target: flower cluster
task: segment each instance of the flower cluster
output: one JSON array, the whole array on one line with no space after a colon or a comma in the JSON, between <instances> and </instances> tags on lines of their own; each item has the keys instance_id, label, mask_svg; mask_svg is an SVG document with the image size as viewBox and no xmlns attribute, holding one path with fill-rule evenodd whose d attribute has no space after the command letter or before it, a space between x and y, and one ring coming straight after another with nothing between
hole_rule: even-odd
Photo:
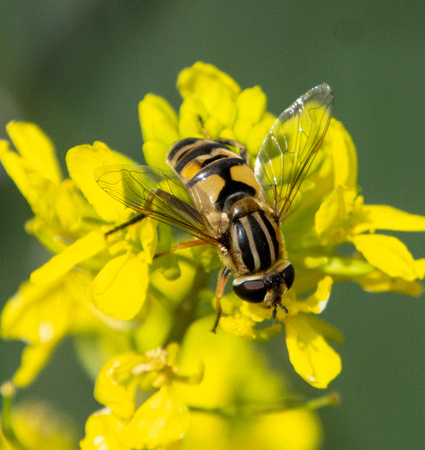
<instances>
[{"instance_id":1,"label":"flower cluster","mask_svg":"<svg viewBox=\"0 0 425 450\"><path fill-rule=\"evenodd\" d=\"M132 217L133 212L100 190L93 175L96 168L113 164L135 164L101 142L70 148L65 160L70 177L63 180L52 143L35 124L11 122L6 129L17 151L11 150L7 141L0 141L0 160L32 208L34 216L25 226L55 256L33 273L2 311L0 332L3 338L23 340L27 345L12 383L23 388L33 381L61 340L68 335L74 336L84 366L97 379L95 397L106 407L89 418L82 448L164 448L185 437L185 448L203 447L214 438L214 448L264 448L275 448L280 438L287 448L316 448L321 432L315 414L306 408L284 408L289 396L281 381L255 355L248 341L266 341L284 331L290 359L295 371L312 386L325 389L341 370L341 359L328 342L341 342L340 332L317 317L325 308L334 282L354 281L367 291L392 291L418 296L422 288L418 281L425 277L425 259L415 260L401 241L378 230L425 231L425 217L414 215L386 206L366 205L358 193L356 149L343 124L332 118L313 172L309 173L282 227L289 259L297 270L296 282L283 301L289 312L278 311L276 323L257 324L271 319L272 311L243 302L231 292L222 299L224 313L217 336L208 333L213 321L214 293L210 281L221 263L213 246L182 249L155 259L177 243L171 229L148 218L105 237L107 231ZM173 142L186 137L203 137L198 118L211 137L232 139L245 144L251 164L275 117L266 112L267 98L258 86L242 90L235 81L209 64L198 63L180 73L177 85L183 99L178 116L165 100L149 93L138 105L144 142L143 153L147 165L168 170L164 158ZM274 424L284 419L286 429L276 437ZM351 252L339 252L342 245L351 247Z\"/></svg>"}]
</instances>

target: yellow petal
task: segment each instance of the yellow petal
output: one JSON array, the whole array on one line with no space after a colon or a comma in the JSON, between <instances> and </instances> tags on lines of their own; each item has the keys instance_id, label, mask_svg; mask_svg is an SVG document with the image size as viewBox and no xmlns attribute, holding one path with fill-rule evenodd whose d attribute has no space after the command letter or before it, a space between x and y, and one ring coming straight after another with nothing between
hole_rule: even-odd
<instances>
[{"instance_id":1,"label":"yellow petal","mask_svg":"<svg viewBox=\"0 0 425 450\"><path fill-rule=\"evenodd\" d=\"M285 321L286 329L286 340L289 356L292 364L296 372L305 380L313 386L317 388L326 388L331 381L341 372L341 360L338 354L328 345L326 341L308 322L308 317L303 314L299 314L295 316L288 315Z\"/></svg>"},{"instance_id":2,"label":"yellow petal","mask_svg":"<svg viewBox=\"0 0 425 450\"><path fill-rule=\"evenodd\" d=\"M121 218L124 206L110 196L100 188L95 179L94 174L95 169L103 166L117 164L134 164L131 160L118 153L111 150L104 144L100 142L95 142L92 146L88 145L82 145L74 147L67 152L66 161L69 173L71 177L75 182L86 198L95 209L102 219L108 222L118 222Z\"/></svg>"},{"instance_id":3,"label":"yellow petal","mask_svg":"<svg viewBox=\"0 0 425 450\"><path fill-rule=\"evenodd\" d=\"M28 166L20 156L15 152L11 150L8 141L0 141L0 158L3 165L5 169L8 174L13 180L21 192L24 197L27 198L29 194L30 188L30 184L27 178Z\"/></svg>"},{"instance_id":4,"label":"yellow petal","mask_svg":"<svg viewBox=\"0 0 425 450\"><path fill-rule=\"evenodd\" d=\"M182 383L175 383L176 388L187 404L204 408L220 408L238 404L265 404L278 402L282 394L282 373L277 374L263 363L264 362L248 341L219 331L215 334L210 332L214 317L208 316L192 324L185 338L180 356L180 368L182 373L194 373L199 370L197 361L201 360L205 366L205 372L202 382L196 385L189 385ZM246 367L250 367L250 377L246 378Z\"/></svg>"},{"instance_id":5,"label":"yellow petal","mask_svg":"<svg viewBox=\"0 0 425 450\"><path fill-rule=\"evenodd\" d=\"M217 119L221 126L222 127L231 127L234 123L236 116L236 107L235 102L231 99L227 97L218 102L214 107L211 112L211 116Z\"/></svg>"},{"instance_id":6,"label":"yellow petal","mask_svg":"<svg viewBox=\"0 0 425 450\"><path fill-rule=\"evenodd\" d=\"M262 449L263 450L273 450L277 449L290 450L314 450L319 448L322 437L322 431L320 421L317 414L304 408L298 408L275 413L258 415L247 423L241 423L239 427L233 427L233 445L229 445L227 448L250 450ZM279 433L274 432L279 429ZM281 424L285 424L284 428Z\"/></svg>"},{"instance_id":7,"label":"yellow petal","mask_svg":"<svg viewBox=\"0 0 425 450\"><path fill-rule=\"evenodd\" d=\"M322 437L322 433L320 421L317 414L304 408L290 409L274 413L244 415L238 416L236 421L217 414L191 411L190 426L182 448L187 449L218 450L238 449L251 450L318 450ZM275 433L278 428L280 433Z\"/></svg>"},{"instance_id":8,"label":"yellow petal","mask_svg":"<svg viewBox=\"0 0 425 450\"><path fill-rule=\"evenodd\" d=\"M39 285L52 282L62 276L74 267L83 261L95 255L105 248L107 244L103 234L98 231L93 231L82 238L76 241L59 254L53 257L44 265L32 273L30 279L32 283Z\"/></svg>"},{"instance_id":9,"label":"yellow petal","mask_svg":"<svg viewBox=\"0 0 425 450\"><path fill-rule=\"evenodd\" d=\"M237 115L238 119L243 118L249 119L252 124L256 124L262 120L267 106L267 98L259 86L254 86L256 87L246 89L242 91L238 97L236 102L237 108Z\"/></svg>"},{"instance_id":10,"label":"yellow petal","mask_svg":"<svg viewBox=\"0 0 425 450\"><path fill-rule=\"evenodd\" d=\"M19 122L11 122L6 127L7 131L13 142L16 148L24 160L37 172L41 174L46 178L51 180L56 184L60 183L62 177L59 165L57 161L54 147L51 141L37 125L31 123Z\"/></svg>"},{"instance_id":11,"label":"yellow petal","mask_svg":"<svg viewBox=\"0 0 425 450\"><path fill-rule=\"evenodd\" d=\"M73 303L67 292L62 279L60 282L52 283L47 285L39 286L34 285L28 282L22 285L18 293L9 300L2 312L1 323L1 332L3 337L10 339L20 339L32 344L47 344L52 341L56 341L65 334L70 322Z\"/></svg>"},{"instance_id":12,"label":"yellow petal","mask_svg":"<svg viewBox=\"0 0 425 450\"><path fill-rule=\"evenodd\" d=\"M335 245L345 241L348 232L349 220L349 215L352 210L356 193L338 184L334 190L321 205L315 216L315 227L317 234L324 245L334 244Z\"/></svg>"},{"instance_id":13,"label":"yellow petal","mask_svg":"<svg viewBox=\"0 0 425 450\"><path fill-rule=\"evenodd\" d=\"M130 255L123 255L113 259L107 263L95 278L91 286L91 295L94 306L103 313L118 319L127 320L132 319L138 312L144 303L146 296L146 292L149 281L148 264L136 256Z\"/></svg>"},{"instance_id":14,"label":"yellow petal","mask_svg":"<svg viewBox=\"0 0 425 450\"><path fill-rule=\"evenodd\" d=\"M361 212L362 221L354 227L353 232L354 234L358 234L367 231L373 232L378 229L409 231L425 231L425 216L410 214L401 210L385 205L363 205Z\"/></svg>"},{"instance_id":15,"label":"yellow petal","mask_svg":"<svg viewBox=\"0 0 425 450\"><path fill-rule=\"evenodd\" d=\"M244 141L247 149L250 154L256 156L261 145L272 124L268 120L264 120L260 122L253 125L249 130L246 136Z\"/></svg>"},{"instance_id":16,"label":"yellow petal","mask_svg":"<svg viewBox=\"0 0 425 450\"><path fill-rule=\"evenodd\" d=\"M194 137L205 138L200 126L200 117L203 122L203 126L206 127L206 122L208 119L208 115L203 103L199 98L191 96L184 99L181 105L179 113L179 121L178 128L180 137ZM213 138L218 137L212 132L214 131L207 128L209 135Z\"/></svg>"},{"instance_id":17,"label":"yellow petal","mask_svg":"<svg viewBox=\"0 0 425 450\"><path fill-rule=\"evenodd\" d=\"M265 320L270 320L272 317L272 309L264 308L263 305L246 302L241 302L240 310L242 314L256 322L261 322ZM229 295L236 296L233 293ZM226 298L227 296L223 297ZM286 295L285 298L286 300Z\"/></svg>"},{"instance_id":18,"label":"yellow petal","mask_svg":"<svg viewBox=\"0 0 425 450\"><path fill-rule=\"evenodd\" d=\"M165 385L160 390L146 401L136 412L128 425L124 429L124 441L129 447L136 448L155 448L168 445L183 438L189 426L189 414L186 406L177 395L173 387L169 385Z\"/></svg>"},{"instance_id":19,"label":"yellow petal","mask_svg":"<svg viewBox=\"0 0 425 450\"><path fill-rule=\"evenodd\" d=\"M277 336L281 332L282 326L280 323L273 324L269 327L263 328L255 328L256 322L241 314L237 314L232 316L231 315L220 318L220 327L228 333L229 333L242 338L259 342L265 342Z\"/></svg>"},{"instance_id":20,"label":"yellow petal","mask_svg":"<svg viewBox=\"0 0 425 450\"><path fill-rule=\"evenodd\" d=\"M318 283L316 291L305 300L298 300L295 306L300 311L309 313L320 314L326 307L329 299L333 284L333 280L330 276L326 276Z\"/></svg>"},{"instance_id":21,"label":"yellow petal","mask_svg":"<svg viewBox=\"0 0 425 450\"><path fill-rule=\"evenodd\" d=\"M393 278L379 270L376 270L368 274L355 279L364 290L372 292L385 292L389 291L412 296L419 296L423 291L423 287L421 283L416 281L408 281L401 278Z\"/></svg>"},{"instance_id":22,"label":"yellow petal","mask_svg":"<svg viewBox=\"0 0 425 450\"><path fill-rule=\"evenodd\" d=\"M123 419L130 418L133 414L135 410L135 398L138 381L136 376L132 375L132 370L138 365L143 364L145 360L144 356L135 352L127 352L115 356L108 361L102 368L97 378L95 388L95 399L109 408L114 414Z\"/></svg>"},{"instance_id":23,"label":"yellow petal","mask_svg":"<svg viewBox=\"0 0 425 450\"><path fill-rule=\"evenodd\" d=\"M338 275L351 278L361 276L371 272L374 270L373 266L366 261L357 258L339 257L335 256L331 257L324 255L312 257L308 256L304 258L304 264L307 269L318 270L329 275L334 276ZM310 283L313 280L311 272L306 273L302 271L297 277L297 285L301 287L303 283L307 287L305 290L303 286L302 292L311 290Z\"/></svg>"},{"instance_id":24,"label":"yellow petal","mask_svg":"<svg viewBox=\"0 0 425 450\"><path fill-rule=\"evenodd\" d=\"M175 274L179 274L178 279L174 276L170 276L169 269L171 268L167 265L167 261L154 261L153 269L154 269L150 275L150 282L152 286L174 303L178 303L187 297L193 289L193 285L195 281L196 271L194 264L182 258L172 259L170 261L177 263L179 272L176 272L175 268L171 271Z\"/></svg>"},{"instance_id":25,"label":"yellow petal","mask_svg":"<svg viewBox=\"0 0 425 450\"><path fill-rule=\"evenodd\" d=\"M353 236L351 240L356 247L364 256L368 262L385 273L392 277L400 277L408 281L412 281L416 279L423 279L425 276L425 259L415 260L404 244L396 238L391 236L376 234L361 235Z\"/></svg>"},{"instance_id":26,"label":"yellow petal","mask_svg":"<svg viewBox=\"0 0 425 450\"><path fill-rule=\"evenodd\" d=\"M207 132L210 137L219 137L221 134L222 129L223 131L223 125L220 120L216 117L212 115L210 115L204 123L204 127L207 131ZM205 135L202 135L201 138L205 139Z\"/></svg>"},{"instance_id":27,"label":"yellow petal","mask_svg":"<svg viewBox=\"0 0 425 450\"><path fill-rule=\"evenodd\" d=\"M135 234L137 232L144 251L143 255L148 263L151 264L153 260L156 250L158 239L158 234L157 229L158 221L154 220L148 217L141 221L139 227L133 227ZM129 230L130 237L133 230Z\"/></svg>"},{"instance_id":28,"label":"yellow petal","mask_svg":"<svg viewBox=\"0 0 425 450\"><path fill-rule=\"evenodd\" d=\"M15 375L15 383L22 387L29 384L43 367L59 341L68 333L73 322L80 313L78 306L78 300L81 296L79 289L87 283L90 277L80 271L71 271L67 276L56 282L41 286L37 286L28 282L22 285L19 291L13 298L9 300L2 312L1 323L1 336L8 339L20 339L30 344L23 352L21 365Z\"/></svg>"},{"instance_id":29,"label":"yellow petal","mask_svg":"<svg viewBox=\"0 0 425 450\"><path fill-rule=\"evenodd\" d=\"M151 140L160 142L164 144L168 147L175 141L178 139L177 130L178 121L176 113L174 111L167 101L160 97L152 94L147 94L139 104L139 116L144 142L151 141Z\"/></svg>"},{"instance_id":30,"label":"yellow petal","mask_svg":"<svg viewBox=\"0 0 425 450\"><path fill-rule=\"evenodd\" d=\"M196 62L192 67L184 69L179 75L177 85L180 92L183 98L194 96L201 99L208 113L210 113L213 109L223 98L228 97L235 100L240 91L239 85L228 75L220 71L212 65L200 62Z\"/></svg>"},{"instance_id":31,"label":"yellow petal","mask_svg":"<svg viewBox=\"0 0 425 450\"><path fill-rule=\"evenodd\" d=\"M250 132L253 125L251 120L247 117L240 117L242 118L237 118L233 127L233 128L236 138L237 141L245 143L249 132ZM263 139L264 137L266 135L263 135ZM257 147L257 151L258 153L258 149Z\"/></svg>"},{"instance_id":32,"label":"yellow petal","mask_svg":"<svg viewBox=\"0 0 425 450\"><path fill-rule=\"evenodd\" d=\"M189 449L216 450L220 450L237 449L242 448L237 445L233 446L229 438L234 424L229 420L217 414L210 414L202 412L191 411L190 416L190 425L187 433L184 439L182 448Z\"/></svg>"},{"instance_id":33,"label":"yellow petal","mask_svg":"<svg viewBox=\"0 0 425 450\"><path fill-rule=\"evenodd\" d=\"M166 156L170 148L171 147L161 142L150 140L152 141L145 141L142 148L144 157L147 165L156 168L164 170L171 170L166 161Z\"/></svg>"},{"instance_id":34,"label":"yellow petal","mask_svg":"<svg viewBox=\"0 0 425 450\"><path fill-rule=\"evenodd\" d=\"M342 123L333 118L332 118L323 143L323 148L330 152L331 152L333 161L334 186L340 185L350 190L356 191L357 187L357 173L358 169L356 148L350 136Z\"/></svg>"},{"instance_id":35,"label":"yellow petal","mask_svg":"<svg viewBox=\"0 0 425 450\"><path fill-rule=\"evenodd\" d=\"M46 364L53 352L57 344L57 341L53 341L48 344L40 345L30 345L25 348L22 353L21 365L13 376L13 381L15 385L21 388L29 386L34 380L41 370Z\"/></svg>"},{"instance_id":36,"label":"yellow petal","mask_svg":"<svg viewBox=\"0 0 425 450\"><path fill-rule=\"evenodd\" d=\"M15 182L22 193L26 198L36 216L35 221L39 221L43 232L36 235L44 234L47 241L57 238L57 234L64 236L71 234L85 226L80 220L82 216L91 217L94 213L76 188L75 184L68 179L62 182L52 181L39 167L35 167L32 163L10 150L6 141L1 141L0 146L0 157L8 173ZM54 244L48 247L53 248L59 246Z\"/></svg>"},{"instance_id":37,"label":"yellow petal","mask_svg":"<svg viewBox=\"0 0 425 450\"><path fill-rule=\"evenodd\" d=\"M339 344L344 342L344 337L341 331L324 321L318 318L317 316L309 315L308 318L309 325L314 329L328 341Z\"/></svg>"},{"instance_id":38,"label":"yellow petal","mask_svg":"<svg viewBox=\"0 0 425 450\"><path fill-rule=\"evenodd\" d=\"M27 200L35 214L46 209L46 203L51 201L52 197L58 189L58 184L45 176L38 166L34 167L33 162L26 160L9 148L9 144L5 141L0 141L0 159L8 174L13 180L23 195Z\"/></svg>"},{"instance_id":39,"label":"yellow petal","mask_svg":"<svg viewBox=\"0 0 425 450\"><path fill-rule=\"evenodd\" d=\"M108 409L105 408L91 415L87 421L85 429L86 434L84 438L80 443L81 450L104 450L108 449L115 450L131 450L131 448L123 444L121 440L121 433L123 422L118 417L111 413Z\"/></svg>"}]
</instances>

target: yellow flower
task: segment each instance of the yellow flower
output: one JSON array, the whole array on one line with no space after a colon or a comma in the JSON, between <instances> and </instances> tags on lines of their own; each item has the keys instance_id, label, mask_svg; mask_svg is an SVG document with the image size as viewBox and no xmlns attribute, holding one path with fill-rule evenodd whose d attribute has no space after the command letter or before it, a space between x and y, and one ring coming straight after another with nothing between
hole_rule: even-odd
<instances>
[{"instance_id":1,"label":"yellow flower","mask_svg":"<svg viewBox=\"0 0 425 450\"><path fill-rule=\"evenodd\" d=\"M128 352L116 356L106 363L99 374L96 384L95 396L98 401L106 405L108 409L93 415L89 420L86 431L86 436L82 444L82 448L97 448L95 442L100 433L97 428L106 420L121 424L107 429L102 434L109 445L113 442L118 442L125 448L154 448L172 443L185 435L189 422L189 413L185 404L178 395L174 386L174 382L191 383L199 383L202 378L203 367L198 368L198 372L190 376L181 376L176 362L178 351L177 344L171 344L165 349L160 348L141 354L134 352ZM154 394L148 397L140 406L136 406L136 395L156 390ZM94 434L93 428L97 429Z\"/></svg>"},{"instance_id":2,"label":"yellow flower","mask_svg":"<svg viewBox=\"0 0 425 450\"><path fill-rule=\"evenodd\" d=\"M342 370L339 356L325 340L342 341L340 333L327 324L318 325L319 321L312 316L323 311L330 295L332 283L353 280L368 290L391 290L416 296L422 289L418 281L425 276L424 259L415 261L403 244L394 237L375 234L376 229L411 231L425 231L425 217L409 214L389 207L364 205L362 197L358 195L356 150L350 137L341 123L332 119L314 168L308 175L283 225L288 257L296 268L296 279L293 288L287 295L284 303L290 314L278 312L278 319L285 324L290 357L296 371L313 386L324 388ZM140 104L139 109L145 143L143 149L146 161L164 168L165 156L173 140L189 136L203 137L199 128L199 116L211 138L223 138L235 139L246 146L253 159L274 118L266 112L266 98L259 87L243 90L226 75L207 64L197 62L193 67L183 70L177 82L183 99L178 117L161 98L149 94ZM276 324L267 329L256 329L255 323L271 318L271 311L256 305L240 302L235 295L231 294L223 300L224 309L231 314L220 323L227 331L248 339L262 340L269 339L280 331ZM339 256L338 247L344 244L354 244L352 256ZM170 141L164 140L164 133L170 129ZM314 289L316 293L306 299L305 294ZM153 147L159 152L151 153Z\"/></svg>"},{"instance_id":3,"label":"yellow flower","mask_svg":"<svg viewBox=\"0 0 425 450\"><path fill-rule=\"evenodd\" d=\"M182 448L259 448L274 448L318 448L321 433L316 414L310 411L302 400L288 408L290 396L280 378L266 370L266 364L255 355L248 341L266 342L284 331L289 357L296 372L312 386L325 389L341 370L341 358L329 343L342 342L341 332L317 317L326 308L334 282L354 281L367 291L393 291L415 296L423 290L419 281L425 277L425 259L415 260L402 242L387 233L382 235L375 230L425 231L425 217L414 215L386 206L366 205L357 185L357 160L355 146L342 124L333 118L317 156L282 224L288 257L296 269L295 283L282 300L288 311L278 310L275 322L258 323L271 320L273 311L256 304L243 302L232 292L221 299L224 313L217 336L208 332L214 320L214 284L221 261L214 246L187 248L168 253L183 238L165 225L148 218L111 233L105 233L134 217L134 212L105 193L96 182L94 171L103 166L135 163L100 142L70 148L65 159L70 178L62 178L52 143L35 124L10 122L7 129L16 151L5 141L0 141L0 160L32 208L34 216L25 226L54 256L32 274L2 311L0 333L6 339L21 339L27 344L13 382L20 387L29 385L48 360L55 347L66 335L72 335L78 345L81 362L96 381L95 396L106 407L89 418L81 448ZM275 119L267 110L267 98L259 86L242 90L234 80L213 66L199 62L181 72L177 84L183 100L178 115L163 98L149 94L138 105L143 138L143 155L148 166L169 170L164 158L174 141L189 137L204 137L199 120L212 139L223 138L237 140L247 147L249 164L253 164L261 143ZM294 424L272 442L276 422L282 421ZM114 171L106 174L113 180Z\"/></svg>"},{"instance_id":4,"label":"yellow flower","mask_svg":"<svg viewBox=\"0 0 425 450\"><path fill-rule=\"evenodd\" d=\"M171 344L165 349L158 349L144 353L129 352L113 357L101 370L96 385L95 396L106 407L91 416L86 425L86 435L80 446L85 450L98 449L103 445L120 449L143 448L173 448L177 441L184 437L180 448L258 448L260 441L266 449L282 448L291 449L316 449L321 440L321 427L316 413L301 404L293 409L285 407L285 400L288 396L282 383L282 377L268 368L246 341L226 335L213 335L208 328L209 318L205 318L194 323L186 333L180 356L177 344ZM283 420L289 425L284 433L275 433L276 424ZM209 369L204 372L200 360ZM246 367L250 368L249 377L246 376Z\"/></svg>"}]
</instances>

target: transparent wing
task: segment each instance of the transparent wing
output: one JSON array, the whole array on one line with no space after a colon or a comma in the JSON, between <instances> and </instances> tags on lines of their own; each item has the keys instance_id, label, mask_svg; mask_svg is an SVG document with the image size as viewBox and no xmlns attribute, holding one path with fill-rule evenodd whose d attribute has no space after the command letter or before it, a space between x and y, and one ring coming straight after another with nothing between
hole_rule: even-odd
<instances>
[{"instance_id":1,"label":"transparent wing","mask_svg":"<svg viewBox=\"0 0 425 450\"><path fill-rule=\"evenodd\" d=\"M277 118L264 140L257 156L255 164L255 175L262 186L280 223L290 207L307 173L310 168L324 138L332 115L333 101L332 89L324 83L313 88L299 98Z\"/></svg>"},{"instance_id":2,"label":"transparent wing","mask_svg":"<svg viewBox=\"0 0 425 450\"><path fill-rule=\"evenodd\" d=\"M94 173L97 182L102 189L112 197L133 210L188 233L214 245L219 245L219 236L213 235L213 231L208 228L208 224L195 207L185 187L174 172L155 169L147 166L133 165L110 165L96 169Z\"/></svg>"}]
</instances>

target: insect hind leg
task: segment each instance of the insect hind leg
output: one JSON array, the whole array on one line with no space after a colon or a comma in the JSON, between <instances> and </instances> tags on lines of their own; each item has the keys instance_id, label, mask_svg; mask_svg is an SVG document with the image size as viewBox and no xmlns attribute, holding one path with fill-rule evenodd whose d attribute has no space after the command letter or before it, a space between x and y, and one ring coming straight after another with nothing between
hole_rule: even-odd
<instances>
[{"instance_id":1,"label":"insect hind leg","mask_svg":"<svg viewBox=\"0 0 425 450\"><path fill-rule=\"evenodd\" d=\"M160 253L156 254L155 254L154 258L157 258L175 252L175 251L193 247L200 246L208 244L208 243L201 239L195 239L197 240L188 241L178 244L170 249Z\"/></svg>"}]
</instances>

